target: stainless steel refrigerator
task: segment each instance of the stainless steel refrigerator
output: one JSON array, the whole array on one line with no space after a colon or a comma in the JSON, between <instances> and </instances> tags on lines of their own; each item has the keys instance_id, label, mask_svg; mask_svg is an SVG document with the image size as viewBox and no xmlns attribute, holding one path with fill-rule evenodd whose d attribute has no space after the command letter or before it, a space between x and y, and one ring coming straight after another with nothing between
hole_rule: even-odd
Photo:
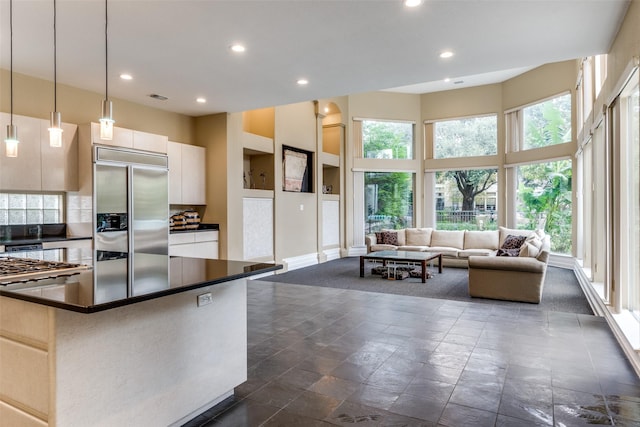
<instances>
[{"instance_id":1,"label":"stainless steel refrigerator","mask_svg":"<svg viewBox=\"0 0 640 427\"><path fill-rule=\"evenodd\" d=\"M168 287L168 248L169 226L168 179L168 161L166 155L110 147L96 146L93 153L94 163L94 205L95 219L94 248L102 254L110 252L126 254L127 262L122 264L123 269L126 265L130 296L143 293L151 289Z\"/></svg>"}]
</instances>

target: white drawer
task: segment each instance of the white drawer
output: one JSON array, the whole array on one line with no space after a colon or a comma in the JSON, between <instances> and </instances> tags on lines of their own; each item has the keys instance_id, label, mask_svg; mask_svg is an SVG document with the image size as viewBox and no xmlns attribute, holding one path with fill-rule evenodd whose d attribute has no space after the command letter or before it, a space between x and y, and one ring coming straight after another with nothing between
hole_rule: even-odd
<instances>
[{"instance_id":1,"label":"white drawer","mask_svg":"<svg viewBox=\"0 0 640 427\"><path fill-rule=\"evenodd\" d=\"M196 241L194 236L198 233L190 232L182 232L180 233L173 233L169 235L169 244L171 245L180 244L193 243Z\"/></svg>"},{"instance_id":2,"label":"white drawer","mask_svg":"<svg viewBox=\"0 0 640 427\"><path fill-rule=\"evenodd\" d=\"M195 233L195 240L196 242L213 241L218 241L218 231L203 231Z\"/></svg>"}]
</instances>

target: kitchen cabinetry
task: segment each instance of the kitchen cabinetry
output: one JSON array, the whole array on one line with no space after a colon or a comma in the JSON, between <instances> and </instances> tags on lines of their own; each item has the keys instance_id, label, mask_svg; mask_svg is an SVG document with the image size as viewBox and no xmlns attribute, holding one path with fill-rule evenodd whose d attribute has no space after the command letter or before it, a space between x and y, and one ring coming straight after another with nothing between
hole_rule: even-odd
<instances>
[{"instance_id":1,"label":"kitchen cabinetry","mask_svg":"<svg viewBox=\"0 0 640 427\"><path fill-rule=\"evenodd\" d=\"M14 158L6 157L3 149L0 155L0 186L1 190L18 191L78 191L78 160L77 125L63 123L63 147L49 147L49 121L25 116L13 115L13 122L18 128L18 135L20 142L18 148L18 156ZM10 114L0 113L0 127L6 130L6 125L10 123Z\"/></svg>"},{"instance_id":2,"label":"kitchen cabinetry","mask_svg":"<svg viewBox=\"0 0 640 427\"><path fill-rule=\"evenodd\" d=\"M173 142L168 142L167 148L169 165L169 204L192 205L202 205L206 204L205 184L205 158L206 152L205 148L197 146Z\"/></svg>"},{"instance_id":3,"label":"kitchen cabinetry","mask_svg":"<svg viewBox=\"0 0 640 427\"><path fill-rule=\"evenodd\" d=\"M41 189L44 191L78 191L78 150L77 125L72 124L62 123L63 133L63 143L62 147L51 147L49 143L49 134L48 129L51 123L47 120L41 120L41 163L42 185Z\"/></svg>"},{"instance_id":4,"label":"kitchen cabinetry","mask_svg":"<svg viewBox=\"0 0 640 427\"><path fill-rule=\"evenodd\" d=\"M182 232L169 234L169 255L186 257L199 258L218 259L218 230L211 231Z\"/></svg>"},{"instance_id":5,"label":"kitchen cabinetry","mask_svg":"<svg viewBox=\"0 0 640 427\"><path fill-rule=\"evenodd\" d=\"M91 123L91 136L93 144L101 144L154 152L167 153L167 145L168 139L166 136L117 127L114 127L112 140L105 140L100 138L100 125L97 123Z\"/></svg>"}]
</instances>

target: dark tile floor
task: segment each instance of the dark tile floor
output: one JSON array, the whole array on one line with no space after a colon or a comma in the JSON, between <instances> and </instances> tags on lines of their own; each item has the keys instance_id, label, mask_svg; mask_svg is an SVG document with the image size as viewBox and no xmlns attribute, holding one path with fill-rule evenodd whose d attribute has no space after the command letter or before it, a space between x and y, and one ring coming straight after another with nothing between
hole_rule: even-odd
<instances>
[{"instance_id":1,"label":"dark tile floor","mask_svg":"<svg viewBox=\"0 0 640 427\"><path fill-rule=\"evenodd\" d=\"M235 395L190 422L187 426L388 426L566 426L605 425L640 426L640 381L629 364L603 318L595 316L542 311L520 304L511 306L441 300L257 281L250 283L248 293L248 381L237 388Z\"/></svg>"}]
</instances>

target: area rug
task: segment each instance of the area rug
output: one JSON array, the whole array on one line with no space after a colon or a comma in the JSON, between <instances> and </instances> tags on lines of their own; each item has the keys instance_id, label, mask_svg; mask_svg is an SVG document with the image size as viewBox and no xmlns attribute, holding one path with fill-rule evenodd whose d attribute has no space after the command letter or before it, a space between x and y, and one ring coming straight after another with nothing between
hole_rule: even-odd
<instances>
[{"instance_id":1,"label":"area rug","mask_svg":"<svg viewBox=\"0 0 640 427\"><path fill-rule=\"evenodd\" d=\"M437 267L430 270L434 275L424 285L419 278L410 278L402 280L389 280L371 274L371 269L375 264L366 262L365 278L359 277L359 257L347 257L259 279L265 281L356 290L432 298L509 305L521 305L539 310L585 314L593 314L585 296L572 270L548 266L541 304L534 304L473 298L468 295L468 270L464 268L444 268L442 274L438 274Z\"/></svg>"}]
</instances>

